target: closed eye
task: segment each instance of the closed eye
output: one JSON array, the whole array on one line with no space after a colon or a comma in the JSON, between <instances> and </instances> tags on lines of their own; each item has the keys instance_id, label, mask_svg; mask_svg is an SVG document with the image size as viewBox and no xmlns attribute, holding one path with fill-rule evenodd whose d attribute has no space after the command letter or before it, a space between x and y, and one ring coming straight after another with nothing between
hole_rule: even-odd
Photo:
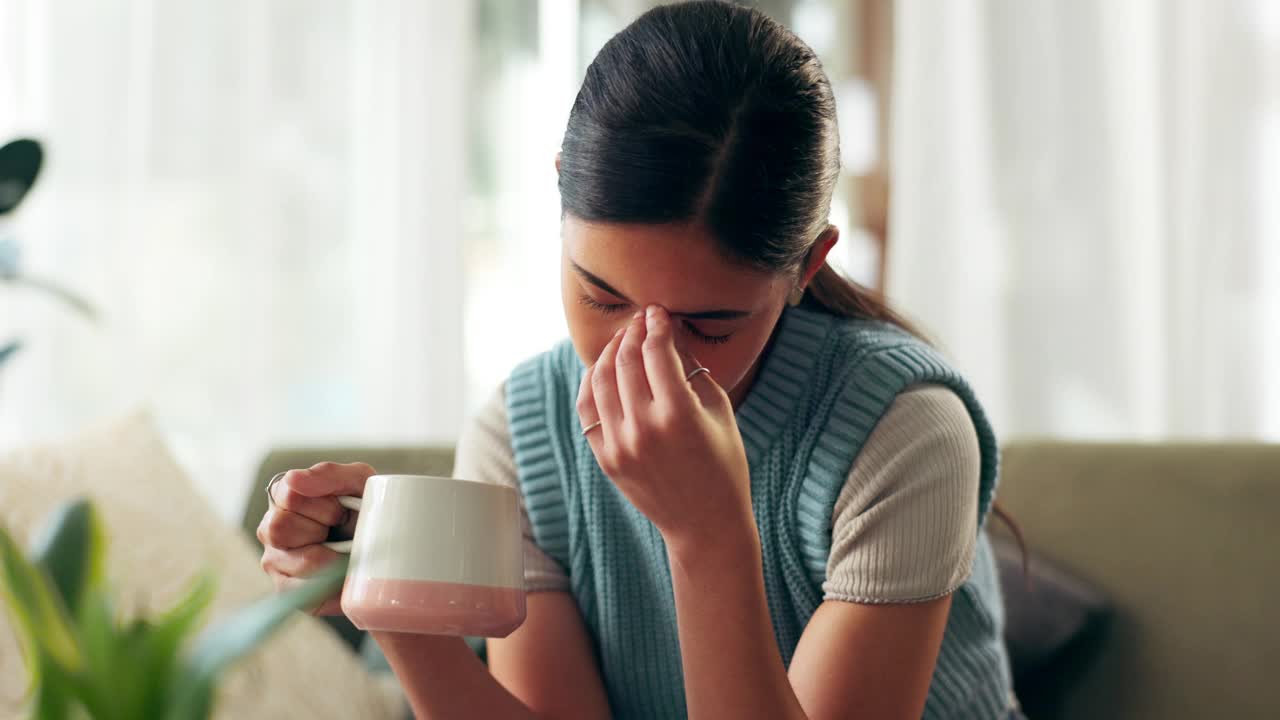
<instances>
[{"instance_id":1,"label":"closed eye","mask_svg":"<svg viewBox=\"0 0 1280 720\"><path fill-rule=\"evenodd\" d=\"M611 304L601 303L585 293L578 298L580 303L592 309L606 314L620 312L628 308L629 304L625 303Z\"/></svg>"},{"instance_id":2,"label":"closed eye","mask_svg":"<svg viewBox=\"0 0 1280 720\"><path fill-rule=\"evenodd\" d=\"M579 296L579 303L598 312L609 314L622 312L630 308L630 303L603 303L584 293ZM718 344L726 342L731 338L732 333L717 335L708 334L701 331L691 322L685 320L684 325L687 331L697 340L710 344Z\"/></svg>"},{"instance_id":3,"label":"closed eye","mask_svg":"<svg viewBox=\"0 0 1280 720\"><path fill-rule=\"evenodd\" d=\"M711 344L720 344L728 341L733 333L728 333L721 335L711 335L704 333L691 323L687 322L684 323L687 330L698 340Z\"/></svg>"}]
</instances>

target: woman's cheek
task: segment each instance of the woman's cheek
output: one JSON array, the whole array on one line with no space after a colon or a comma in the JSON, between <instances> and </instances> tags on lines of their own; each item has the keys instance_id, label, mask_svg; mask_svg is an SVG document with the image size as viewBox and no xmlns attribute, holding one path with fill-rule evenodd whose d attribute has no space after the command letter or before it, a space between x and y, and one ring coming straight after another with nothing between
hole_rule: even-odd
<instances>
[{"instance_id":1,"label":"woman's cheek","mask_svg":"<svg viewBox=\"0 0 1280 720\"><path fill-rule=\"evenodd\" d=\"M567 309L566 316L571 340L581 361L588 366L594 364L618 328L625 326L631 315L624 313L617 313L613 316L605 316L588 308L575 308Z\"/></svg>"},{"instance_id":2,"label":"woman's cheek","mask_svg":"<svg viewBox=\"0 0 1280 720\"><path fill-rule=\"evenodd\" d=\"M701 352L695 350L696 355L726 391L733 392L738 385L748 380L752 369L761 360L772 331L767 327L750 327L740 329L736 336L727 343L716 345L696 344L701 346Z\"/></svg>"},{"instance_id":3,"label":"woman's cheek","mask_svg":"<svg viewBox=\"0 0 1280 720\"><path fill-rule=\"evenodd\" d=\"M714 378L727 390L736 386L744 377L750 364L744 364L738 353L733 353L718 349L708 350L704 349L701 353L695 350L695 355L703 366L707 367Z\"/></svg>"}]
</instances>

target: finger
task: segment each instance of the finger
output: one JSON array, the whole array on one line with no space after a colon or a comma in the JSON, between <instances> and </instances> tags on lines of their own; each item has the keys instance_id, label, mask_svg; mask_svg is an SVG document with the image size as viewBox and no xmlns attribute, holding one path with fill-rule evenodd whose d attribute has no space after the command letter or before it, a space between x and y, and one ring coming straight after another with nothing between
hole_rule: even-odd
<instances>
[{"instance_id":1,"label":"finger","mask_svg":"<svg viewBox=\"0 0 1280 720\"><path fill-rule=\"evenodd\" d=\"M684 344L673 339L673 346L679 359L680 365L680 370L682 379L688 376L689 373L696 368L701 366L699 362L687 348Z\"/></svg>"},{"instance_id":2,"label":"finger","mask_svg":"<svg viewBox=\"0 0 1280 720\"><path fill-rule=\"evenodd\" d=\"M311 498L339 495L361 495L367 479L376 473L372 467L363 463L342 464L330 462L322 462L306 470L294 470L286 475L290 488L303 495Z\"/></svg>"},{"instance_id":3,"label":"finger","mask_svg":"<svg viewBox=\"0 0 1280 720\"><path fill-rule=\"evenodd\" d=\"M646 313L647 334L643 347L646 374L655 401L682 406L691 403L695 398L684 378L681 359L675 345L673 328L669 313L662 307L651 304Z\"/></svg>"},{"instance_id":4,"label":"finger","mask_svg":"<svg viewBox=\"0 0 1280 720\"><path fill-rule=\"evenodd\" d=\"M257 537L264 546L272 546L284 549L290 549L323 542L330 531L328 526L284 509L275 508L267 511L257 529Z\"/></svg>"},{"instance_id":5,"label":"finger","mask_svg":"<svg viewBox=\"0 0 1280 720\"><path fill-rule=\"evenodd\" d=\"M347 514L342 506L337 501L335 496L310 497L299 492L292 487L291 482L295 482L297 477L296 473L306 473L310 471L300 470L288 473L278 482L272 485L269 491L275 504L279 507L327 526L337 525L346 518Z\"/></svg>"},{"instance_id":6,"label":"finger","mask_svg":"<svg viewBox=\"0 0 1280 720\"><path fill-rule=\"evenodd\" d=\"M616 378L619 397L624 417L634 417L640 413L646 412L653 398L647 378L642 347L646 336L645 316L644 312L637 312L628 325L617 350L616 365Z\"/></svg>"},{"instance_id":7,"label":"finger","mask_svg":"<svg viewBox=\"0 0 1280 720\"><path fill-rule=\"evenodd\" d=\"M265 547L261 562L262 568L270 574L298 578L304 578L312 576L336 560L339 554L320 544L313 544L296 548L288 549L271 546Z\"/></svg>"},{"instance_id":8,"label":"finger","mask_svg":"<svg viewBox=\"0 0 1280 720\"><path fill-rule=\"evenodd\" d=\"M620 429L624 418L623 411L618 395L615 371L616 352L625 331L625 328L619 330L605 347L592 370L592 390L599 418L603 424L600 430L606 444L613 446L616 441L616 434Z\"/></svg>"},{"instance_id":9,"label":"finger","mask_svg":"<svg viewBox=\"0 0 1280 720\"><path fill-rule=\"evenodd\" d=\"M599 413L595 403L592 378L594 366L589 366L585 369L580 385L577 406L579 418L584 435L594 455L599 459L604 447L604 436L600 426L592 427L599 419Z\"/></svg>"},{"instance_id":10,"label":"finger","mask_svg":"<svg viewBox=\"0 0 1280 720\"><path fill-rule=\"evenodd\" d=\"M581 427L586 428L599 420L599 414L595 403L592 380L593 366L587 366L584 371L580 383L576 407Z\"/></svg>"},{"instance_id":11,"label":"finger","mask_svg":"<svg viewBox=\"0 0 1280 720\"><path fill-rule=\"evenodd\" d=\"M708 408L723 409L730 404L727 394L712 375L708 372L699 372L685 381L695 395L702 406ZM689 350L678 349L685 367L687 368L686 375L695 369L703 366Z\"/></svg>"}]
</instances>

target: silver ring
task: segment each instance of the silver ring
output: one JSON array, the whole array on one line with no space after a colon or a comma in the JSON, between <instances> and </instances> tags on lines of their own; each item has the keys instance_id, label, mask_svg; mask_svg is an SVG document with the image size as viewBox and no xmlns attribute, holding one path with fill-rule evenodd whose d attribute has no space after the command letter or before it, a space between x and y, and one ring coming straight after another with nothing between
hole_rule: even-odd
<instances>
[{"instance_id":1,"label":"silver ring","mask_svg":"<svg viewBox=\"0 0 1280 720\"><path fill-rule=\"evenodd\" d=\"M602 425L602 421L596 421L582 428L582 434L584 436L592 430L597 428Z\"/></svg>"},{"instance_id":2,"label":"silver ring","mask_svg":"<svg viewBox=\"0 0 1280 720\"><path fill-rule=\"evenodd\" d=\"M279 507L272 494L272 487L286 475L288 471L284 471L276 474L270 479L266 486L266 492L270 507L275 508Z\"/></svg>"},{"instance_id":3,"label":"silver ring","mask_svg":"<svg viewBox=\"0 0 1280 720\"><path fill-rule=\"evenodd\" d=\"M690 380L695 376L701 373L705 373L709 374L709 369L705 367L700 366L690 371L686 376L686 381Z\"/></svg>"}]
</instances>

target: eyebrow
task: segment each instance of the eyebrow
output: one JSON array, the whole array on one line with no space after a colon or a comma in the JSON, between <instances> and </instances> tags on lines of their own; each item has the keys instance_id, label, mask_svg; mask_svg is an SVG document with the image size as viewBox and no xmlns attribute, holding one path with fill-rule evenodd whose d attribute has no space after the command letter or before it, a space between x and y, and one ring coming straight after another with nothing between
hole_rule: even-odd
<instances>
[{"instance_id":1,"label":"eyebrow","mask_svg":"<svg viewBox=\"0 0 1280 720\"><path fill-rule=\"evenodd\" d=\"M721 320L742 318L750 315L751 311L731 309L717 309L708 311L688 312L669 312L673 315L689 319ZM628 303L632 303L632 301L601 278L582 267L574 261L570 259L571 268L585 280L605 291Z\"/></svg>"}]
</instances>

